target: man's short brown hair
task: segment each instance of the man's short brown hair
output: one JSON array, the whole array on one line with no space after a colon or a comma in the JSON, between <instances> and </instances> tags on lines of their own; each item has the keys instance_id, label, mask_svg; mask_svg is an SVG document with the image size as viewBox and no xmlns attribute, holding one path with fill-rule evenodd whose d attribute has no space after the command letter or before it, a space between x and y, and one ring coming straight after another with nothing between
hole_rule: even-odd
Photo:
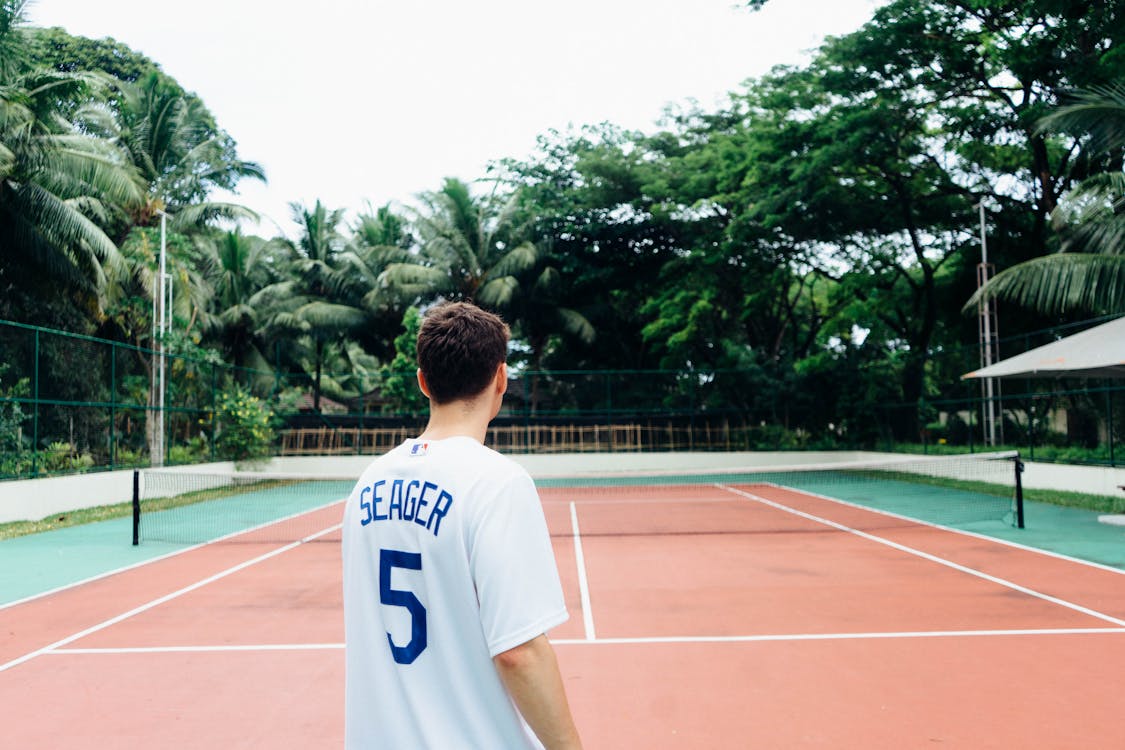
<instances>
[{"instance_id":1,"label":"man's short brown hair","mask_svg":"<svg viewBox=\"0 0 1125 750\"><path fill-rule=\"evenodd\" d=\"M417 338L418 365L424 375L433 403L440 404L476 397L487 388L500 365L506 361L509 328L499 317L469 303L455 302L434 307L426 313Z\"/></svg>"}]
</instances>

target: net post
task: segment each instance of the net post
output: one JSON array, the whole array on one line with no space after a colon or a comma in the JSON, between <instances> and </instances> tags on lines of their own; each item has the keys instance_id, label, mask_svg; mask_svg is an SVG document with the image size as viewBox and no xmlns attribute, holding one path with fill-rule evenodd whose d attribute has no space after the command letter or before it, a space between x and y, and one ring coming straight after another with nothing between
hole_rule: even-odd
<instances>
[{"instance_id":1,"label":"net post","mask_svg":"<svg viewBox=\"0 0 1125 750\"><path fill-rule=\"evenodd\" d=\"M1015 474L1015 484L1016 526L1021 529L1025 528L1024 509L1024 503L1022 483L1022 474L1024 470L1024 465L1018 453L1013 459Z\"/></svg>"},{"instance_id":2,"label":"net post","mask_svg":"<svg viewBox=\"0 0 1125 750\"><path fill-rule=\"evenodd\" d=\"M133 516L132 529L132 546L139 546L140 504L140 483L139 478L140 474L139 470L134 469L133 474L133 482L132 505Z\"/></svg>"}]
</instances>

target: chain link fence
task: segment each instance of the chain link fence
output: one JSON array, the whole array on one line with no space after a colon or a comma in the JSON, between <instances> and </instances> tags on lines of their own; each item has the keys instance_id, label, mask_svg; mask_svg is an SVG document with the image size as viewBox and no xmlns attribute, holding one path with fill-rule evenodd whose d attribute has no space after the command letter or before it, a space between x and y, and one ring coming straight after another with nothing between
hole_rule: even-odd
<instances>
[{"instance_id":1,"label":"chain link fence","mask_svg":"<svg viewBox=\"0 0 1125 750\"><path fill-rule=\"evenodd\" d=\"M271 454L312 455L381 452L422 429L426 414L385 400L377 387L348 399L322 396L317 409L310 375L232 367L211 354L165 352L165 406L158 395L159 350L0 320L0 479L150 465L155 441L162 440L164 463L174 465L239 457L238 418L248 401L230 398L232 393L246 393L271 414L270 430L245 430ZM514 368L503 410L490 430L489 443L502 450L538 452L586 451L870 449L963 452L990 449L982 416L987 405L978 382L961 381L959 375L979 367L976 346L928 353L927 382L941 384L913 403L892 403L874 386L858 393L856 382L831 367L818 378L756 369L707 371L632 370L535 372ZM992 404L1000 415L996 443L1037 459L1119 465L1125 424L1125 384L1121 381L1015 380L1004 380ZM1002 341L1002 356L1010 356L1074 332L1078 327L1062 327Z\"/></svg>"},{"instance_id":2,"label":"chain link fence","mask_svg":"<svg viewBox=\"0 0 1125 750\"><path fill-rule=\"evenodd\" d=\"M941 384L915 403L893 403L881 407L879 446L933 452L1015 449L1030 460L1118 466L1125 462L1125 379L1068 377L1058 378L1009 377L994 380L991 399L983 380L961 380L961 375L982 368L979 346L972 345L929 353L930 381ZM999 360L1007 359L1119 317L1107 316L1026 333L999 339ZM896 434L886 425L901 424L909 418L917 427L917 435Z\"/></svg>"}]
</instances>

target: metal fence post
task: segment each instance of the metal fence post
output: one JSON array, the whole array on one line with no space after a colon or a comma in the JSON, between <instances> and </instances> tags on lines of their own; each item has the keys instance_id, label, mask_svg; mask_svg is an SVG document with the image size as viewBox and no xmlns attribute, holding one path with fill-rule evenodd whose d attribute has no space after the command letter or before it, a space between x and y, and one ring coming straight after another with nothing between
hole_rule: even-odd
<instances>
[{"instance_id":1,"label":"metal fence post","mask_svg":"<svg viewBox=\"0 0 1125 750\"><path fill-rule=\"evenodd\" d=\"M1113 400L1111 391L1107 389L1106 394L1107 433L1108 446L1109 450L1109 461L1111 468L1115 468L1115 449L1114 430L1113 407Z\"/></svg>"},{"instance_id":2,"label":"metal fence post","mask_svg":"<svg viewBox=\"0 0 1125 750\"><path fill-rule=\"evenodd\" d=\"M32 476L38 476L38 464L39 440L38 436L40 401L40 385L39 370L40 348L40 333L37 328L34 332L34 349L33 370L34 386L33 399L34 403L33 418L32 461Z\"/></svg>"},{"instance_id":3,"label":"metal fence post","mask_svg":"<svg viewBox=\"0 0 1125 750\"><path fill-rule=\"evenodd\" d=\"M967 429L969 453L972 454L975 452L974 429L974 424L975 408L971 396L968 402L968 425Z\"/></svg>"},{"instance_id":4,"label":"metal fence post","mask_svg":"<svg viewBox=\"0 0 1125 750\"><path fill-rule=\"evenodd\" d=\"M116 405L116 355L117 347L116 343L112 343L110 349L111 370L110 397L110 413L109 436L110 441L109 452L110 470L114 469L116 461L116 442L115 427Z\"/></svg>"},{"instance_id":5,"label":"metal fence post","mask_svg":"<svg viewBox=\"0 0 1125 750\"><path fill-rule=\"evenodd\" d=\"M210 429L210 459L213 463L216 459L216 432L217 416L216 412L217 406L217 379L216 374L218 366L216 363L212 363L211 372L211 396Z\"/></svg>"},{"instance_id":6,"label":"metal fence post","mask_svg":"<svg viewBox=\"0 0 1125 750\"><path fill-rule=\"evenodd\" d=\"M606 420L607 424L611 424L613 419L613 387L612 383L613 375L611 371L607 371L605 375L606 381Z\"/></svg>"},{"instance_id":7,"label":"metal fence post","mask_svg":"<svg viewBox=\"0 0 1125 750\"><path fill-rule=\"evenodd\" d=\"M524 450L531 453L531 435L530 418L532 406L532 395L535 391L536 385L536 375L530 372L526 372L517 378L517 382L520 382L524 401L522 410L523 414L524 430Z\"/></svg>"}]
</instances>

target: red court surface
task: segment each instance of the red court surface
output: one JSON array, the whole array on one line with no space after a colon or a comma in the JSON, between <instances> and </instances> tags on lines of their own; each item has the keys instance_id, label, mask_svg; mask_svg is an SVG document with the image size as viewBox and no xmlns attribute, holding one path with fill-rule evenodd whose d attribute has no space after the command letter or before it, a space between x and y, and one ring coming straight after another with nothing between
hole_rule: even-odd
<instances>
[{"instance_id":1,"label":"red court surface","mask_svg":"<svg viewBox=\"0 0 1125 750\"><path fill-rule=\"evenodd\" d=\"M1118 711L1125 679L1125 573L938 528L886 520L866 511L771 486L649 489L623 497L545 490L543 497L572 619L551 633L586 748L1125 748L1125 724ZM343 631L338 530L318 541L291 545L242 542L206 546L0 610L0 701L4 748L330 748L343 746ZM336 507L322 519L327 529L340 514Z\"/></svg>"}]
</instances>

